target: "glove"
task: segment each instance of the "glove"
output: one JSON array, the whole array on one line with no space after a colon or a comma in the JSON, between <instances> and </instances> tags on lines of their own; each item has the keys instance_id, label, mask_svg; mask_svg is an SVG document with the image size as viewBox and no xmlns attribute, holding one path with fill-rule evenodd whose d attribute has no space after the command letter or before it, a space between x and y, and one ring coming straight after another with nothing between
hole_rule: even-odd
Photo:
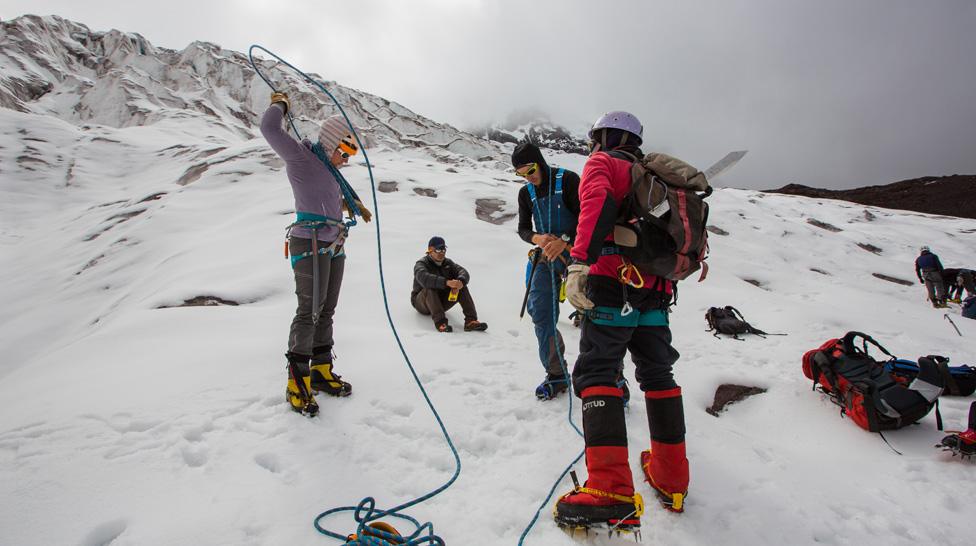
<instances>
[{"instance_id":1,"label":"glove","mask_svg":"<svg viewBox=\"0 0 976 546\"><path fill-rule=\"evenodd\" d=\"M290 107L290 102L288 97L286 93L280 92L273 92L271 95L271 104L282 103L284 107L284 112L286 115Z\"/></svg>"},{"instance_id":2,"label":"glove","mask_svg":"<svg viewBox=\"0 0 976 546\"><path fill-rule=\"evenodd\" d=\"M566 295L571 304L578 310L583 311L589 310L594 308L594 303L585 295L587 277L589 272L590 266L580 263L574 263L568 267L568 273L566 283Z\"/></svg>"},{"instance_id":3,"label":"glove","mask_svg":"<svg viewBox=\"0 0 976 546\"><path fill-rule=\"evenodd\" d=\"M361 201L357 200L354 202L359 209L361 215L365 222L369 223L372 218L372 214L368 208L367 209Z\"/></svg>"},{"instance_id":4,"label":"glove","mask_svg":"<svg viewBox=\"0 0 976 546\"><path fill-rule=\"evenodd\" d=\"M355 204L359 210L360 215L363 219L367 223L371 221L372 215L370 211L365 207L361 201L357 200L356 199ZM343 199L342 206L342 210L351 215L352 214L348 207L346 202Z\"/></svg>"}]
</instances>

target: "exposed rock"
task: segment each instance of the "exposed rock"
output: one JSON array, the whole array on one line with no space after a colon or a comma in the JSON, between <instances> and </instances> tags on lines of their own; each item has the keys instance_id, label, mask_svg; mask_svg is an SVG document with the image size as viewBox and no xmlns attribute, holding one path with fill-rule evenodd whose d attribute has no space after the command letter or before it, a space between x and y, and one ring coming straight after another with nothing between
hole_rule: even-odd
<instances>
[{"instance_id":1,"label":"exposed rock","mask_svg":"<svg viewBox=\"0 0 976 546\"><path fill-rule=\"evenodd\" d=\"M450 167L446 169L446 172L452 173L456 173L460 172L458 171L452 167Z\"/></svg>"},{"instance_id":2,"label":"exposed rock","mask_svg":"<svg viewBox=\"0 0 976 546\"><path fill-rule=\"evenodd\" d=\"M901 181L890 184L870 186L847 190L828 190L793 184L767 192L842 200L870 206L968 218L976 218L976 175L955 175L938 177L933 176ZM866 211L865 218L870 222L872 214Z\"/></svg>"},{"instance_id":3,"label":"exposed rock","mask_svg":"<svg viewBox=\"0 0 976 546\"><path fill-rule=\"evenodd\" d=\"M709 225L705 227L711 233L722 236L728 236L729 234L728 232L716 226L712 225Z\"/></svg>"},{"instance_id":4,"label":"exposed rock","mask_svg":"<svg viewBox=\"0 0 976 546\"><path fill-rule=\"evenodd\" d=\"M502 224L515 217L516 213L501 214L496 216L496 214L502 211L506 201L498 199L480 198L475 201L476 207L475 214L478 219L494 224Z\"/></svg>"},{"instance_id":5,"label":"exposed rock","mask_svg":"<svg viewBox=\"0 0 976 546\"><path fill-rule=\"evenodd\" d=\"M706 412L714 416L719 417L719 413L723 411L730 404L743 400L748 397L767 392L767 389L758 387L746 386L731 384L722 384L716 390L712 406L706 409Z\"/></svg>"},{"instance_id":6,"label":"exposed rock","mask_svg":"<svg viewBox=\"0 0 976 546\"><path fill-rule=\"evenodd\" d=\"M201 163L187 169L181 177L177 180L177 184L181 186L185 186L196 181L206 172L210 165L206 163Z\"/></svg>"},{"instance_id":7,"label":"exposed rock","mask_svg":"<svg viewBox=\"0 0 976 546\"><path fill-rule=\"evenodd\" d=\"M176 305L163 305L156 308L159 309L179 307L206 306L222 306L220 305L236 306L240 305L238 302L221 298L216 296L205 295L203 296L198 296L185 300L182 304Z\"/></svg>"},{"instance_id":8,"label":"exposed rock","mask_svg":"<svg viewBox=\"0 0 976 546\"><path fill-rule=\"evenodd\" d=\"M380 181L377 188L379 192L385 193L389 193L398 191L398 181Z\"/></svg>"},{"instance_id":9,"label":"exposed rock","mask_svg":"<svg viewBox=\"0 0 976 546\"><path fill-rule=\"evenodd\" d=\"M863 212L863 216L866 221L874 221L877 217L868 210L866 208Z\"/></svg>"},{"instance_id":10,"label":"exposed rock","mask_svg":"<svg viewBox=\"0 0 976 546\"><path fill-rule=\"evenodd\" d=\"M432 189L433 188L414 187L413 190L416 194L427 197L436 198L437 196L436 190Z\"/></svg>"},{"instance_id":11,"label":"exposed rock","mask_svg":"<svg viewBox=\"0 0 976 546\"><path fill-rule=\"evenodd\" d=\"M888 275L877 273L872 273L873 276L880 279L897 284L905 286L914 286L915 283L911 281L894 277Z\"/></svg>"},{"instance_id":12,"label":"exposed rock","mask_svg":"<svg viewBox=\"0 0 976 546\"><path fill-rule=\"evenodd\" d=\"M754 279L750 279L744 278L742 280L757 287L765 289L760 281Z\"/></svg>"},{"instance_id":13,"label":"exposed rock","mask_svg":"<svg viewBox=\"0 0 976 546\"><path fill-rule=\"evenodd\" d=\"M809 224L822 229L833 232L839 232L843 231L842 229L825 222L820 221L812 218L809 218L805 221Z\"/></svg>"},{"instance_id":14,"label":"exposed rock","mask_svg":"<svg viewBox=\"0 0 976 546\"><path fill-rule=\"evenodd\" d=\"M857 246L869 252L879 255L882 253L882 249L871 244L865 243L857 243Z\"/></svg>"},{"instance_id":15,"label":"exposed rock","mask_svg":"<svg viewBox=\"0 0 976 546\"><path fill-rule=\"evenodd\" d=\"M831 274L823 270L816 268L810 268L810 271L812 271L823 275L830 276Z\"/></svg>"}]
</instances>

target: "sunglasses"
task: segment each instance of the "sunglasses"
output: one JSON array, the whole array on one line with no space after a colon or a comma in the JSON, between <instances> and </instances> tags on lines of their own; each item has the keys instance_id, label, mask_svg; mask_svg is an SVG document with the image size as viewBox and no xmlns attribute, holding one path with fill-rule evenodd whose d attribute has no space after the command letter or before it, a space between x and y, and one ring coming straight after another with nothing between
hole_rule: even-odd
<instances>
[{"instance_id":1,"label":"sunglasses","mask_svg":"<svg viewBox=\"0 0 976 546\"><path fill-rule=\"evenodd\" d=\"M532 175L536 173L539 168L537 163L531 163L526 171L520 172L516 169L516 175L524 178Z\"/></svg>"},{"instance_id":2,"label":"sunglasses","mask_svg":"<svg viewBox=\"0 0 976 546\"><path fill-rule=\"evenodd\" d=\"M431 252L438 253L445 253L447 249L446 245L445 247L433 248L431 248Z\"/></svg>"},{"instance_id":3,"label":"sunglasses","mask_svg":"<svg viewBox=\"0 0 976 546\"><path fill-rule=\"evenodd\" d=\"M358 148L351 135L348 135L341 140L337 146L336 150L339 151L342 158L347 158L358 153Z\"/></svg>"}]
</instances>

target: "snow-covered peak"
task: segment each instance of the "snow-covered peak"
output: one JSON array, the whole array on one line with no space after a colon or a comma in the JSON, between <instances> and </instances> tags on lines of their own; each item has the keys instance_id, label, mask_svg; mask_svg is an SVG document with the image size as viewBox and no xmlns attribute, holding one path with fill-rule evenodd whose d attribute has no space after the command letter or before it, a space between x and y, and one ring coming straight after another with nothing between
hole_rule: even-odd
<instances>
[{"instance_id":1,"label":"snow-covered peak","mask_svg":"<svg viewBox=\"0 0 976 546\"><path fill-rule=\"evenodd\" d=\"M586 135L584 130L574 131L554 122L545 114L531 109L531 111L512 113L503 123L486 125L472 130L472 132L493 141L506 144L514 144L521 141L530 141L543 148L574 154L587 155Z\"/></svg>"},{"instance_id":2,"label":"snow-covered peak","mask_svg":"<svg viewBox=\"0 0 976 546\"><path fill-rule=\"evenodd\" d=\"M77 125L96 124L119 128L134 127L199 118L206 120L210 137L219 141L237 141L255 138L258 119L268 104L269 88L255 73L244 53L224 49L213 43L197 41L178 51L154 46L139 34L116 31L94 32L84 25L55 16L41 17L29 15L0 23L0 106L20 111L53 116ZM393 149L423 148L436 158L450 162L471 162L500 160L504 155L500 146L447 125L427 119L392 101L331 82L324 82L343 104L354 124L363 131L370 145L382 145ZM336 112L333 105L292 72L272 61L261 61L262 71L290 95L301 133L315 135L319 121Z\"/></svg>"}]
</instances>

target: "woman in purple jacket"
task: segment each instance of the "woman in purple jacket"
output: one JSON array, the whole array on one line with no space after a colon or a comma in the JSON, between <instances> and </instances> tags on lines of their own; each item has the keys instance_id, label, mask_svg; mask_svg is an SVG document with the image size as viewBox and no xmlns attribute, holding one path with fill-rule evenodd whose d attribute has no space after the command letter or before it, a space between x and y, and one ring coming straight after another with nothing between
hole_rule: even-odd
<instances>
[{"instance_id":1,"label":"woman in purple jacket","mask_svg":"<svg viewBox=\"0 0 976 546\"><path fill-rule=\"evenodd\" d=\"M284 160L286 172L294 195L297 220L289 230L288 247L294 274L298 306L291 324L286 355L289 370L286 397L294 411L313 416L319 411L312 392L319 391L334 396L349 396L352 386L333 371L333 318L339 295L345 263L344 245L345 229L341 224L343 204L336 170L346 164L350 156L358 153L358 146L343 117L336 115L325 120L321 126L317 144L292 138L283 128L283 119L289 108L288 96L277 92L272 94L271 105L263 115L260 131L274 151ZM366 222L371 219L370 213L357 198L355 202Z\"/></svg>"}]
</instances>

